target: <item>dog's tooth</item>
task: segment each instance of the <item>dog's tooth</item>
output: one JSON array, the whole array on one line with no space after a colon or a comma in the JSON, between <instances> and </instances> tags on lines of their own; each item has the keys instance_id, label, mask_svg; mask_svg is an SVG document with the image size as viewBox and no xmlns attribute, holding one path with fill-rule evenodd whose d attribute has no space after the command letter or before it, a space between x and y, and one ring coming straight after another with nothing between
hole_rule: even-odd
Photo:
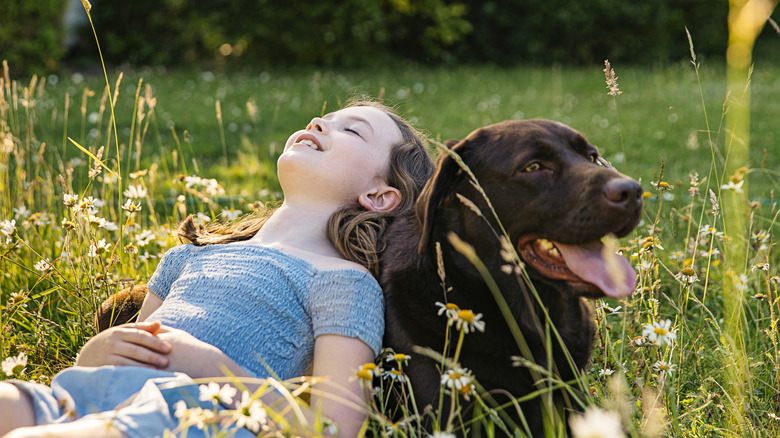
<instances>
[{"instance_id":1,"label":"dog's tooth","mask_svg":"<svg viewBox=\"0 0 780 438\"><path fill-rule=\"evenodd\" d=\"M548 251L554 248L554 246L552 242L546 239L538 239L537 241L541 247L543 249Z\"/></svg>"}]
</instances>

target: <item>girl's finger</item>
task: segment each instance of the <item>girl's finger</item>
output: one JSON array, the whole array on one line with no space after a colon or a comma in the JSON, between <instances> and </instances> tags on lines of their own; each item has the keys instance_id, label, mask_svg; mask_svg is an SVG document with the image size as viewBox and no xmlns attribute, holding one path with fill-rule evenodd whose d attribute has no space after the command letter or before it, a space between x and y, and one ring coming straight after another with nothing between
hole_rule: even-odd
<instances>
[{"instance_id":1,"label":"girl's finger","mask_svg":"<svg viewBox=\"0 0 780 438\"><path fill-rule=\"evenodd\" d=\"M129 347L125 354L128 359L144 363L156 368L164 368L168 366L169 360L167 356L163 354L159 354L146 348L135 345L129 344Z\"/></svg>"},{"instance_id":2,"label":"girl's finger","mask_svg":"<svg viewBox=\"0 0 780 438\"><path fill-rule=\"evenodd\" d=\"M142 346L154 351L165 354L169 353L171 349L171 344L148 332L141 330L131 330L122 335L122 341Z\"/></svg>"}]
</instances>

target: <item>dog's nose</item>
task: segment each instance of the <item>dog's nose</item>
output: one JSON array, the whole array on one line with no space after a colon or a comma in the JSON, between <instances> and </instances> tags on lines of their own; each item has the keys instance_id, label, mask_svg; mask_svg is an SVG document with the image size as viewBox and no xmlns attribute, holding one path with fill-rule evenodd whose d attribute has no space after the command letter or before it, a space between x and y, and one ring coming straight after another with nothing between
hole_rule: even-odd
<instances>
[{"instance_id":1,"label":"dog's nose","mask_svg":"<svg viewBox=\"0 0 780 438\"><path fill-rule=\"evenodd\" d=\"M632 179L624 177L610 179L604 186L604 195L609 203L619 207L624 207L631 203L641 199L643 191L640 184Z\"/></svg>"}]
</instances>

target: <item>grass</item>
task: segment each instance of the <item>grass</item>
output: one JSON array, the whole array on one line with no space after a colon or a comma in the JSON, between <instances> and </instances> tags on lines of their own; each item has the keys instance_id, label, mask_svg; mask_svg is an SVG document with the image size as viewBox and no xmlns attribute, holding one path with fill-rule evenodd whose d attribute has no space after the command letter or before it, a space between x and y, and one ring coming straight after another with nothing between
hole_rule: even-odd
<instances>
[{"instance_id":1,"label":"grass","mask_svg":"<svg viewBox=\"0 0 780 438\"><path fill-rule=\"evenodd\" d=\"M608 97L601 66L580 69L556 67L499 69L490 67L438 68L410 67L384 71L207 72L150 70L125 71L117 87L118 71L109 75L116 99L116 147L104 79L71 74L41 78L4 78L0 90L0 239L0 359L27 354L23 377L45 382L57 371L72 364L77 351L93 333L92 316L97 305L113 291L150 277L161 254L176 243L170 228L187 214L204 213L204 219L228 218L281 196L275 178L275 160L286 137L324 109L333 110L354 93L382 95L436 139L460 138L479 126L511 118L548 118L561 121L584 133L618 169L642 181L647 193L644 220L635 233L618 244L637 269L640 287L628 300L596 302L597 337L593 363L585 378L591 394L587 402L617 415L629 436L777 436L780 432L780 346L777 253L773 234L777 231L778 145L772 133L780 114L780 68L758 62L752 76L751 150L742 172L722 174L731 136L726 116L736 105L726 89L726 66L704 62L698 72L688 63L650 69L615 66L622 95ZM746 362L744 396L736 401L729 390L736 364L726 336L723 282L732 276L745 301L741 324ZM749 214L745 227L732 235L723 235L723 197L732 195ZM747 262L732 274L723 268L729 239L742 239ZM121 182L98 168L68 137L96 154L104 144L103 159L109 169L121 169ZM397 425L394 434L419 437L418 431ZM747 180L745 193L720 186ZM76 195L72 205L63 204L64 194ZM19 373L19 368L4 370L3 379ZM142 210L121 209L128 200ZM90 205L89 196L104 201ZM738 412L738 425L728 419ZM383 429L379 418L371 426Z\"/></svg>"}]
</instances>

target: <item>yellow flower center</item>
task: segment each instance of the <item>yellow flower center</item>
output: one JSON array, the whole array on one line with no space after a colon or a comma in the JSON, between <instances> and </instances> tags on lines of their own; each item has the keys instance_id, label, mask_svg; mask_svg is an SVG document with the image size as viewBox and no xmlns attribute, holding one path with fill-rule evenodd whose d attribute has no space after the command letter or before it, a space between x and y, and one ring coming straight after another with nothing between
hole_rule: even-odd
<instances>
[{"instance_id":1,"label":"yellow flower center","mask_svg":"<svg viewBox=\"0 0 780 438\"><path fill-rule=\"evenodd\" d=\"M370 381L374 378L373 377L372 373L368 370L364 369L360 369L357 373L358 378L362 379L363 380Z\"/></svg>"},{"instance_id":2,"label":"yellow flower center","mask_svg":"<svg viewBox=\"0 0 780 438\"><path fill-rule=\"evenodd\" d=\"M454 372L450 373L450 380L456 380L462 377L462 375L461 373L457 371L452 371Z\"/></svg>"},{"instance_id":3,"label":"yellow flower center","mask_svg":"<svg viewBox=\"0 0 780 438\"><path fill-rule=\"evenodd\" d=\"M452 303L447 303L445 306L447 310L459 311L459 307L456 305Z\"/></svg>"},{"instance_id":4,"label":"yellow flower center","mask_svg":"<svg viewBox=\"0 0 780 438\"><path fill-rule=\"evenodd\" d=\"M361 369L363 370L372 371L376 369L376 364L374 363L367 363L363 365Z\"/></svg>"},{"instance_id":5,"label":"yellow flower center","mask_svg":"<svg viewBox=\"0 0 780 438\"><path fill-rule=\"evenodd\" d=\"M474 322L475 316L475 314L470 310L462 310L457 313L458 318L469 323L470 323Z\"/></svg>"},{"instance_id":6,"label":"yellow flower center","mask_svg":"<svg viewBox=\"0 0 780 438\"><path fill-rule=\"evenodd\" d=\"M407 357L406 356L405 354L397 353L399 354L395 354L394 357L396 361L405 361Z\"/></svg>"},{"instance_id":7,"label":"yellow flower center","mask_svg":"<svg viewBox=\"0 0 780 438\"><path fill-rule=\"evenodd\" d=\"M402 376L402 373L398 370L392 369L394 370L390 370L390 373L398 376Z\"/></svg>"},{"instance_id":8,"label":"yellow flower center","mask_svg":"<svg viewBox=\"0 0 780 438\"><path fill-rule=\"evenodd\" d=\"M668 331L664 329L659 327L656 327L653 331L656 335L663 336L667 335Z\"/></svg>"},{"instance_id":9,"label":"yellow flower center","mask_svg":"<svg viewBox=\"0 0 780 438\"><path fill-rule=\"evenodd\" d=\"M686 267L681 270L682 275L691 276L695 275L695 271L691 268L690 267Z\"/></svg>"}]
</instances>

